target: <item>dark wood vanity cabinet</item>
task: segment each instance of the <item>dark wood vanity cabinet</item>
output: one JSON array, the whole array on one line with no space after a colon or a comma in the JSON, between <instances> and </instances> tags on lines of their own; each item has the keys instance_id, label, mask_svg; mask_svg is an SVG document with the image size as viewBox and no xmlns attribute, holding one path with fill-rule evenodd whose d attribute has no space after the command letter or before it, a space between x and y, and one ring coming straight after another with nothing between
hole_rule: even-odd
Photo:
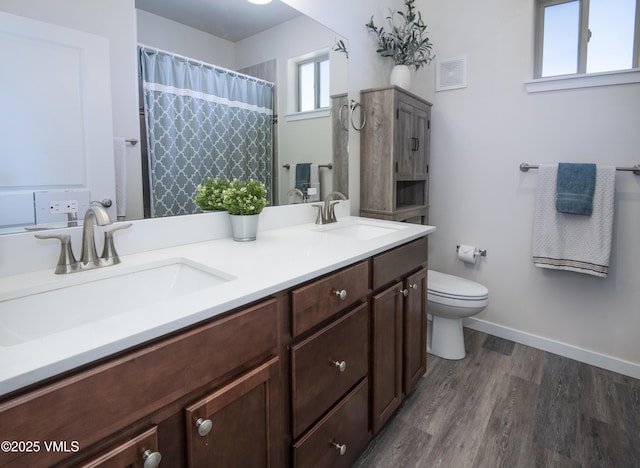
<instances>
[{"instance_id":1,"label":"dark wood vanity cabinet","mask_svg":"<svg viewBox=\"0 0 640 468\"><path fill-rule=\"evenodd\" d=\"M376 256L372 260L374 291L371 302L372 332L371 384L372 391L371 424L375 435L397 409L404 397L412 391L426 371L426 331L427 309L426 304L427 272L426 268L427 254L427 242L425 237Z\"/></svg>"},{"instance_id":2,"label":"dark wood vanity cabinet","mask_svg":"<svg viewBox=\"0 0 640 468\"><path fill-rule=\"evenodd\" d=\"M0 403L0 432L6 440L41 441L38 452L0 452L0 466L22 467L73 466L123 466L144 464L145 452L160 452L164 466L211 466L198 463L199 449L194 438L185 441L195 423L187 418L201 414L213 422L212 431L236 434L233 440L225 440L225 452L219 452L216 466L238 466L233 462L225 463L225 453L241 453L263 435L262 444L268 448L258 453L261 462L251 466L279 466L283 464L284 450L279 434L283 431L281 394L279 388L278 336L281 304L275 299L270 299L160 340L32 391ZM70 450L45 450L44 441L64 441ZM238 429L227 432L223 426L233 419ZM143 437L151 428L154 437Z\"/></svg>"},{"instance_id":3,"label":"dark wood vanity cabinet","mask_svg":"<svg viewBox=\"0 0 640 468\"><path fill-rule=\"evenodd\" d=\"M46 450L42 444L38 452L0 452L1 467L136 467L151 466L161 457L161 467L348 467L356 461L372 437L392 415L404 397L415 387L426 370L426 271L427 239L423 237L363 260L255 303L142 345L0 401L0 433L6 441L59 441L67 450Z\"/></svg>"},{"instance_id":4,"label":"dark wood vanity cabinet","mask_svg":"<svg viewBox=\"0 0 640 468\"><path fill-rule=\"evenodd\" d=\"M292 340L290 347L291 377L292 463L294 467L348 467L355 461L370 439L369 420L369 386L368 379L370 352L369 271L369 261L364 261L343 269L295 289L292 292Z\"/></svg>"}]
</instances>

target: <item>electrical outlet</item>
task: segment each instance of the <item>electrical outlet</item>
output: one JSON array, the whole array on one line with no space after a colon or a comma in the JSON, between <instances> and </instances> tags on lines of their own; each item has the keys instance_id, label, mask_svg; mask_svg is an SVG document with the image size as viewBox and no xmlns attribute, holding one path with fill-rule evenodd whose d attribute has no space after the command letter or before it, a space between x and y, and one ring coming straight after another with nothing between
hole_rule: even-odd
<instances>
[{"instance_id":1,"label":"electrical outlet","mask_svg":"<svg viewBox=\"0 0 640 468\"><path fill-rule=\"evenodd\" d=\"M68 213L77 213L77 220L83 219L85 212L90 206L90 191L85 189L63 189L59 190L40 191L34 192L35 212L36 224L65 223L68 221L69 217Z\"/></svg>"},{"instance_id":2,"label":"electrical outlet","mask_svg":"<svg viewBox=\"0 0 640 468\"><path fill-rule=\"evenodd\" d=\"M78 213L78 200L66 200L64 201L51 201L49 206L50 208L49 212L52 214L57 213Z\"/></svg>"}]
</instances>

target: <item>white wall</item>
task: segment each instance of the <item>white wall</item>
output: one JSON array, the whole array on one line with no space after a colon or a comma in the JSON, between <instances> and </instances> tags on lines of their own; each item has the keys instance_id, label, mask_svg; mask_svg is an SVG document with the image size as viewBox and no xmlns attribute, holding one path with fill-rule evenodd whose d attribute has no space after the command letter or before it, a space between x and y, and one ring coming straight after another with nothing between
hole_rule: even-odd
<instances>
[{"instance_id":1,"label":"white wall","mask_svg":"<svg viewBox=\"0 0 640 468\"><path fill-rule=\"evenodd\" d=\"M233 70L237 69L236 65L234 44L231 42L142 10L136 10L137 18L137 39L139 43L178 54Z\"/></svg>"},{"instance_id":2,"label":"white wall","mask_svg":"<svg viewBox=\"0 0 640 468\"><path fill-rule=\"evenodd\" d=\"M640 376L640 348L637 337L640 326L640 243L640 177L618 172L613 250L609 276L605 279L574 273L534 268L531 258L532 217L537 171L519 172L520 162L540 163L589 161L613 165L640 164L640 84L527 94L522 83L531 77L534 0L488 0L484 2L416 0L416 4L428 24L437 57L443 59L468 56L468 88L435 93L435 63L413 75L412 91L433 103L430 202L430 223L438 227L430 241L430 268L480 281L490 289L490 305L478 316L485 328L590 361ZM391 66L372 54L375 44L363 27L373 13L377 19L384 18L387 6L402 8L402 2L326 0L320 7L310 0L285 0L289 4L315 16L350 40L350 92L355 97L361 88L384 85L389 74L380 69ZM467 242L488 250L488 256L471 268L455 259L455 245ZM351 186L359 175L351 153Z\"/></svg>"}]
</instances>

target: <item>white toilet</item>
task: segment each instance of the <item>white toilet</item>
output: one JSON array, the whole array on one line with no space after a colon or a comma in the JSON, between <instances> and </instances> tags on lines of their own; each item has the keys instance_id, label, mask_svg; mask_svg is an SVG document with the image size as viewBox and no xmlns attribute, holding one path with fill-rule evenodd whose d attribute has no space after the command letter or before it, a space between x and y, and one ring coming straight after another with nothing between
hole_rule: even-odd
<instances>
[{"instance_id":1,"label":"white toilet","mask_svg":"<svg viewBox=\"0 0 640 468\"><path fill-rule=\"evenodd\" d=\"M429 270L428 275L428 291L427 295L428 311L432 316L432 323L428 330L428 347L427 351L431 354L447 359L455 360L464 359L465 353L462 319L476 314L482 311L488 304L488 289L482 285L473 281L451 275Z\"/></svg>"}]
</instances>

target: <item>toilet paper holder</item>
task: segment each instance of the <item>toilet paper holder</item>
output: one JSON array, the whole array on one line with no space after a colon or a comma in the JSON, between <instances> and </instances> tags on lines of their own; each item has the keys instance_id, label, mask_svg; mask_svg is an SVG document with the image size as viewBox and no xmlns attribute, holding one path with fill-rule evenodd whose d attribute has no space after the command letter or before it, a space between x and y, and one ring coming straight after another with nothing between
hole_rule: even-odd
<instances>
[{"instance_id":1,"label":"toilet paper holder","mask_svg":"<svg viewBox=\"0 0 640 468\"><path fill-rule=\"evenodd\" d=\"M485 249L476 249L476 255L479 256L486 257L487 255L487 250ZM457 245L456 248L456 252L458 252L460 248L460 245Z\"/></svg>"}]
</instances>

